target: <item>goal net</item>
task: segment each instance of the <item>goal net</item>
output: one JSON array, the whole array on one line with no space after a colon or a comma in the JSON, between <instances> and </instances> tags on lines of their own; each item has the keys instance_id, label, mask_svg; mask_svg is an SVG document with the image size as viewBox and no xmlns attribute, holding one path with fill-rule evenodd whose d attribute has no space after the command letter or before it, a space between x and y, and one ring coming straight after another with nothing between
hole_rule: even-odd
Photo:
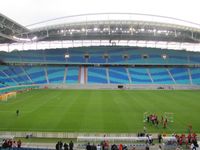
<instances>
[{"instance_id":1,"label":"goal net","mask_svg":"<svg viewBox=\"0 0 200 150\"><path fill-rule=\"evenodd\" d=\"M166 112L165 111L164 116L168 121L169 122L173 123L174 121L174 113L170 112Z\"/></svg>"},{"instance_id":2,"label":"goal net","mask_svg":"<svg viewBox=\"0 0 200 150\"><path fill-rule=\"evenodd\" d=\"M167 119L167 121L173 123L174 121L174 113L170 112L165 112L164 115L161 116L165 117L162 119ZM144 112L143 117L143 122L147 122L148 121L148 117L153 113L149 112Z\"/></svg>"},{"instance_id":3,"label":"goal net","mask_svg":"<svg viewBox=\"0 0 200 150\"><path fill-rule=\"evenodd\" d=\"M149 120L147 119L150 114L149 112L144 112L144 116L143 114L144 118L143 116L143 122L147 122Z\"/></svg>"},{"instance_id":4,"label":"goal net","mask_svg":"<svg viewBox=\"0 0 200 150\"><path fill-rule=\"evenodd\" d=\"M10 93L5 93L0 95L0 101L6 101L11 98L15 98L16 96L16 92L8 92Z\"/></svg>"}]
</instances>

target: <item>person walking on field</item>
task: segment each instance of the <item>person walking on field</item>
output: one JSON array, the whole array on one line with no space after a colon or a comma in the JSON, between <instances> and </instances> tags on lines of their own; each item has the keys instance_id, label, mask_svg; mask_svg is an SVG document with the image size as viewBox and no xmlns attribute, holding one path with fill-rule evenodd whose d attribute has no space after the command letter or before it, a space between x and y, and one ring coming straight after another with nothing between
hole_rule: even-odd
<instances>
[{"instance_id":1,"label":"person walking on field","mask_svg":"<svg viewBox=\"0 0 200 150\"><path fill-rule=\"evenodd\" d=\"M16 115L19 116L19 110L17 108L16 112Z\"/></svg>"}]
</instances>

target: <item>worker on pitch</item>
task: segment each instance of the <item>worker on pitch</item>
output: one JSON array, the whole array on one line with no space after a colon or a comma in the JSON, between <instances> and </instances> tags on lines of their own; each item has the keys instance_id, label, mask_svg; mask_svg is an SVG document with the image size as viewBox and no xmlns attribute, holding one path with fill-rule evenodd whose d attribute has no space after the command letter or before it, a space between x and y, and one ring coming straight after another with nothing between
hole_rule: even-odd
<instances>
[{"instance_id":1,"label":"worker on pitch","mask_svg":"<svg viewBox=\"0 0 200 150\"><path fill-rule=\"evenodd\" d=\"M19 116L19 110L17 108L16 112L16 115Z\"/></svg>"}]
</instances>

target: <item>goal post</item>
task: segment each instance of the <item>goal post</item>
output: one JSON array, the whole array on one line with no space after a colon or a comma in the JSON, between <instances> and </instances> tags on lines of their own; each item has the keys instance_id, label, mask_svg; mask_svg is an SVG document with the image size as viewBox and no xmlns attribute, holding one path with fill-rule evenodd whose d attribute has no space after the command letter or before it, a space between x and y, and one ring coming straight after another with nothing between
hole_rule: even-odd
<instances>
[{"instance_id":1,"label":"goal post","mask_svg":"<svg viewBox=\"0 0 200 150\"><path fill-rule=\"evenodd\" d=\"M150 114L149 112L144 112L143 117L143 122L147 122L148 119L147 119Z\"/></svg>"},{"instance_id":2,"label":"goal post","mask_svg":"<svg viewBox=\"0 0 200 150\"><path fill-rule=\"evenodd\" d=\"M6 101L11 98L16 98L17 92L8 92L10 93L1 94L0 97L0 101Z\"/></svg>"},{"instance_id":3,"label":"goal post","mask_svg":"<svg viewBox=\"0 0 200 150\"><path fill-rule=\"evenodd\" d=\"M174 121L174 113L170 112L166 112L165 111L164 116L169 122L173 123Z\"/></svg>"},{"instance_id":4,"label":"goal post","mask_svg":"<svg viewBox=\"0 0 200 150\"><path fill-rule=\"evenodd\" d=\"M0 95L0 101L7 101L7 96L5 94L1 94L3 95Z\"/></svg>"},{"instance_id":5,"label":"goal post","mask_svg":"<svg viewBox=\"0 0 200 150\"><path fill-rule=\"evenodd\" d=\"M170 112L164 112L164 114L160 116L163 116L165 120L166 118L168 122L173 123L174 121L174 113ZM143 117L143 122L147 122L148 121L148 117L153 113L149 112L144 112Z\"/></svg>"}]
</instances>

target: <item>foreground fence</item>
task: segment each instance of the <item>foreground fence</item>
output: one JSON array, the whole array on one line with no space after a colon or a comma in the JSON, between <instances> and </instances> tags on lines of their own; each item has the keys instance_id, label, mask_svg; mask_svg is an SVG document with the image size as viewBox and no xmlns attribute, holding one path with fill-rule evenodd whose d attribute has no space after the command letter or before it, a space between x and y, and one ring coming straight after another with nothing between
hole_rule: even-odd
<instances>
[{"instance_id":1,"label":"foreground fence","mask_svg":"<svg viewBox=\"0 0 200 150\"><path fill-rule=\"evenodd\" d=\"M6 136L23 137L28 137L45 138L69 138L86 137L104 137L102 136L111 137L134 137L137 135L134 133L105 133L86 133L64 132L31 132L25 131L27 132L10 131L0 131L0 136Z\"/></svg>"}]
</instances>

